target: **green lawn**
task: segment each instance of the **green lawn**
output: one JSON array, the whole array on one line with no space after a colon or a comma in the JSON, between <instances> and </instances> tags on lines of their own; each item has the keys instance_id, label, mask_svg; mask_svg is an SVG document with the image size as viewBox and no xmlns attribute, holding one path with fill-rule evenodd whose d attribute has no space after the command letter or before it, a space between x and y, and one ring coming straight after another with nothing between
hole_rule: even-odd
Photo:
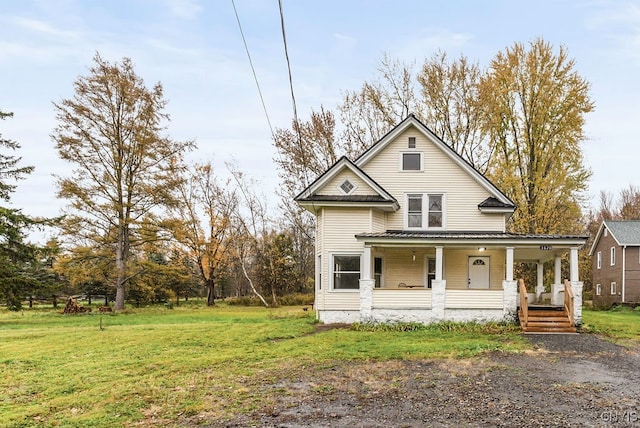
<instances>
[{"instance_id":1,"label":"green lawn","mask_svg":"<svg viewBox=\"0 0 640 428\"><path fill-rule=\"evenodd\" d=\"M267 403L281 392L276 387L267 393L259 385L312 370L330 366L338 361L470 357L489 350L519 351L529 346L515 327L492 325L488 326L445 324L403 332L344 329L335 329L315 333L314 314L295 307L274 309L219 306L214 308L192 305L173 308L153 308L137 309L115 315L86 314L80 315L63 315L52 310L28 310L16 313L0 310L0 427L47 426L107 427L112 426L180 426L185 422L211 424L231 414L250 411ZM585 319L591 325L618 331L602 320L610 318L594 312L585 312ZM636 336L640 330L640 313L631 313L633 320ZM621 321L628 325L630 317Z\"/></svg>"},{"instance_id":2,"label":"green lawn","mask_svg":"<svg viewBox=\"0 0 640 428\"><path fill-rule=\"evenodd\" d=\"M618 307L611 310L605 311L583 310L583 321L585 330L604 335L619 343L631 343L638 344L640 341L640 307L635 310L623 307Z\"/></svg>"}]
</instances>

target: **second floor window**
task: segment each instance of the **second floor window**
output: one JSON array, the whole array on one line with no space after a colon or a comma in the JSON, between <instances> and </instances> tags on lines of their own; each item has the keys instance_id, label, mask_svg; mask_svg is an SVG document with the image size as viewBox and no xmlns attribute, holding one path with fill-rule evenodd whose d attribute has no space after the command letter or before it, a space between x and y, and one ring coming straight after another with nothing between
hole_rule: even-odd
<instances>
[{"instance_id":1,"label":"second floor window","mask_svg":"<svg viewBox=\"0 0 640 428\"><path fill-rule=\"evenodd\" d=\"M615 265L615 247L611 247L610 250L610 265L613 266Z\"/></svg>"},{"instance_id":2,"label":"second floor window","mask_svg":"<svg viewBox=\"0 0 640 428\"><path fill-rule=\"evenodd\" d=\"M444 224L443 194L407 194L406 207L406 228L411 229L443 228Z\"/></svg>"}]
</instances>

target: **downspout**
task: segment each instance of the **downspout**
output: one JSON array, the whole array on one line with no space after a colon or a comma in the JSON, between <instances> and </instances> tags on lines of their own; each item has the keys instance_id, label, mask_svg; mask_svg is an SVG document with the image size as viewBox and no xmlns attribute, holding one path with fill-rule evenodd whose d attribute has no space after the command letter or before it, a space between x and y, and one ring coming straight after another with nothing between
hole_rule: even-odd
<instances>
[{"instance_id":1,"label":"downspout","mask_svg":"<svg viewBox=\"0 0 640 428\"><path fill-rule=\"evenodd\" d=\"M621 303L625 303L625 291L626 271L626 246L627 245L623 246L622 261L623 262L622 267L622 274L621 299Z\"/></svg>"}]
</instances>

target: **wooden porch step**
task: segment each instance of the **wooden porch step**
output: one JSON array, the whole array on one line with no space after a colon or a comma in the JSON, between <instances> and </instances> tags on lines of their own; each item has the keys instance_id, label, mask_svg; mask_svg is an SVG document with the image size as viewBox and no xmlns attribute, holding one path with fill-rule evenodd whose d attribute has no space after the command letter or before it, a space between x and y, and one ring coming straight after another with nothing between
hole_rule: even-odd
<instances>
[{"instance_id":1,"label":"wooden porch step","mask_svg":"<svg viewBox=\"0 0 640 428\"><path fill-rule=\"evenodd\" d=\"M554 334L569 333L577 333L576 328L572 325L569 317L564 308L555 309L549 308L542 309L530 308L528 310L528 317L525 323L523 311L520 309L518 313L521 325L523 329L524 333L550 333Z\"/></svg>"}]
</instances>

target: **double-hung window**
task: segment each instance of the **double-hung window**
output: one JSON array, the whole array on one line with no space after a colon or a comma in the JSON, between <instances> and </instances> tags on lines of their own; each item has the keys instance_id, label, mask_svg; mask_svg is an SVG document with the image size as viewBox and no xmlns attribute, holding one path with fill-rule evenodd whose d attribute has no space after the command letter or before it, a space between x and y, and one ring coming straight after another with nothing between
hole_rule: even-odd
<instances>
[{"instance_id":1,"label":"double-hung window","mask_svg":"<svg viewBox=\"0 0 640 428\"><path fill-rule=\"evenodd\" d=\"M601 269L602 263L602 255L601 251L598 251L597 254L597 259L596 257L597 263L597 269Z\"/></svg>"},{"instance_id":2,"label":"double-hung window","mask_svg":"<svg viewBox=\"0 0 640 428\"><path fill-rule=\"evenodd\" d=\"M615 249L616 251L615 247L611 247L610 250L610 265L613 266L615 265L615 258L616 254Z\"/></svg>"},{"instance_id":3,"label":"double-hung window","mask_svg":"<svg viewBox=\"0 0 640 428\"><path fill-rule=\"evenodd\" d=\"M332 281L334 290L355 290L359 289L360 271L360 255L350 254L334 254L332 257Z\"/></svg>"},{"instance_id":4,"label":"double-hung window","mask_svg":"<svg viewBox=\"0 0 640 428\"><path fill-rule=\"evenodd\" d=\"M417 193L406 195L406 227L409 229L417 229L440 228L444 227L444 194L426 194Z\"/></svg>"}]
</instances>

